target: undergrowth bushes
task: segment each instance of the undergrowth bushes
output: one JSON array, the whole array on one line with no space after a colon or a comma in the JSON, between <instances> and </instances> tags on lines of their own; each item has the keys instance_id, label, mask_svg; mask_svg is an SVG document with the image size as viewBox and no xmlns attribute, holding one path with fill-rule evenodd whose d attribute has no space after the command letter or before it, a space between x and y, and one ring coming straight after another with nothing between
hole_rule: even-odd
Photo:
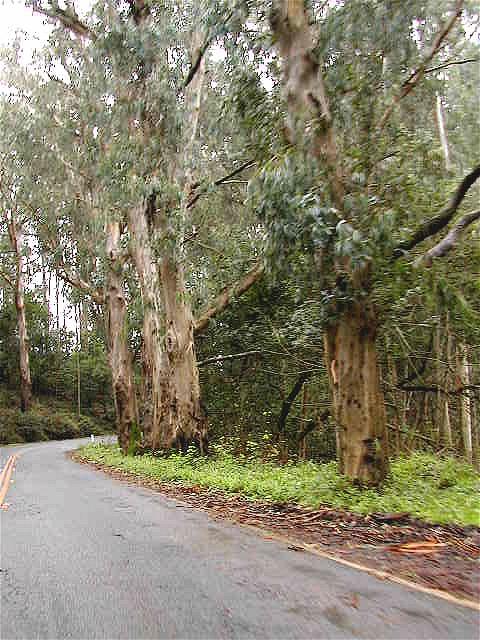
<instances>
[{"instance_id":1,"label":"undergrowth bushes","mask_svg":"<svg viewBox=\"0 0 480 640\"><path fill-rule=\"evenodd\" d=\"M105 433L109 427L96 419L83 415L79 416L65 410L55 410L37 405L31 411L24 413L13 407L0 408L0 444L64 439L82 437L88 435Z\"/></svg>"},{"instance_id":2,"label":"undergrowth bushes","mask_svg":"<svg viewBox=\"0 0 480 640\"><path fill-rule=\"evenodd\" d=\"M185 454L173 454L163 457L153 455L123 456L117 446L89 445L80 450L79 455L85 459L165 482L179 482L186 485L197 485L241 493L252 498L276 502L295 502L315 509L323 504L363 513L402 511L433 522L468 524L479 524L478 490L479 476L472 467L452 458L440 458L430 454L418 453L406 458L400 458L392 462L390 475L381 490L361 489L352 485L339 473L335 462L320 464L312 462L299 462L282 465L258 457L258 450L248 455L239 456L224 446L217 446L211 457L202 457L192 450Z\"/></svg>"}]
</instances>

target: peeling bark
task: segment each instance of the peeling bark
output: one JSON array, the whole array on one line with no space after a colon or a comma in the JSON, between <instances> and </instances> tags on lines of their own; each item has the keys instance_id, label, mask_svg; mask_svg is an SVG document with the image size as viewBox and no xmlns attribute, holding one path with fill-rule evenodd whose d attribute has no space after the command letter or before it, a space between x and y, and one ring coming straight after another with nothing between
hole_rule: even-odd
<instances>
[{"instance_id":1,"label":"peeling bark","mask_svg":"<svg viewBox=\"0 0 480 640\"><path fill-rule=\"evenodd\" d=\"M292 144L306 147L307 152L312 154L320 161L324 162L329 171L332 194L338 208L343 208L344 188L342 171L339 161L330 108L323 77L322 69L314 50L315 44L304 0L277 0L273 5L270 20L272 28L276 36L279 51L283 59L284 87L288 110L288 135Z\"/></svg>"},{"instance_id":2,"label":"peeling bark","mask_svg":"<svg viewBox=\"0 0 480 640\"><path fill-rule=\"evenodd\" d=\"M334 412L337 428L338 455L341 473L360 484L375 485L384 479L387 470L388 448L385 408L383 392L381 387L376 344L376 319L373 309L360 303L355 303L348 314L343 315L336 323L327 329L324 340L326 362L329 373Z\"/></svg>"},{"instance_id":3,"label":"peeling bark","mask_svg":"<svg viewBox=\"0 0 480 640\"><path fill-rule=\"evenodd\" d=\"M161 429L160 420L162 413L161 403L162 397L161 384L164 322L162 296L158 270L152 251L151 238L154 233L154 229L149 227L146 212L146 206L141 206L130 211L128 220L131 237L131 251L138 276L143 307L142 386L142 398L140 416L144 438L144 444L147 448L158 449L161 440L160 433Z\"/></svg>"},{"instance_id":4,"label":"peeling bark","mask_svg":"<svg viewBox=\"0 0 480 640\"><path fill-rule=\"evenodd\" d=\"M349 274L356 298L339 315L326 331L324 342L335 418L337 423L337 447L341 471L352 480L361 483L376 485L384 479L387 469L387 430L384 400L377 358L376 335L376 319L372 308L365 298L369 283L369 267ZM284 87L289 117L288 126L291 142L326 168L328 172L332 200L338 210L343 211L346 185L338 153L329 101L323 77L322 66L315 53L315 41L305 0L275 0L270 20L283 61ZM348 265L336 264L336 272L343 277Z\"/></svg>"},{"instance_id":5,"label":"peeling bark","mask_svg":"<svg viewBox=\"0 0 480 640\"><path fill-rule=\"evenodd\" d=\"M199 375L194 343L194 322L190 306L187 300L182 269L166 258L161 262L161 273L166 329L164 351L162 356L161 371L162 399L160 420L161 432L152 434L152 448L168 449L174 447L185 450L191 442L197 444L201 451L205 450L207 442L207 421L201 402Z\"/></svg>"},{"instance_id":6,"label":"peeling bark","mask_svg":"<svg viewBox=\"0 0 480 640\"><path fill-rule=\"evenodd\" d=\"M120 241L120 226L118 222L108 222L107 227L107 250L108 264L106 290L106 328L108 355L112 376L113 395L116 414L117 430L120 446L125 454L128 450L132 432L138 424L132 357L129 349L126 322L126 302L123 283L122 267L119 259Z\"/></svg>"},{"instance_id":7,"label":"peeling bark","mask_svg":"<svg viewBox=\"0 0 480 640\"><path fill-rule=\"evenodd\" d=\"M179 250L172 248L168 230L167 211L155 211L156 222L164 247L159 270L162 295L165 334L160 369L161 398L159 419L152 434L151 442L152 448L170 449L175 447L185 451L191 443L198 445L201 452L205 450L207 442L207 420L201 404L200 382L194 342L194 321L190 303L186 292L184 274L181 262L190 197L194 183L193 169L194 149L198 129L203 81L205 76L205 64L202 56L196 70L185 90L185 127L183 139L183 149L174 178L182 188L182 197L180 202L181 232L175 243ZM197 31L192 34L192 57L197 56L202 40L201 34Z\"/></svg>"}]
</instances>

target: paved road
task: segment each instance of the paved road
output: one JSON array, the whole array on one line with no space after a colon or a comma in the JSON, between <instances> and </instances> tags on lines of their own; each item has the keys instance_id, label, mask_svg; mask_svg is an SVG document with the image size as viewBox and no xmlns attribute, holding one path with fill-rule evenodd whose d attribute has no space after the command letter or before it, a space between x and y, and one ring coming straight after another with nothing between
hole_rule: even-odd
<instances>
[{"instance_id":1,"label":"paved road","mask_svg":"<svg viewBox=\"0 0 480 640\"><path fill-rule=\"evenodd\" d=\"M210 519L207 515L148 490L121 483L68 459L64 453L79 443L70 441L15 447L15 452L21 454L7 500L11 508L1 513L1 639L60 638L88 639L180 638L184 639L243 638L267 639L299 638L320 639L334 638L469 639L478 637L478 613L309 554L288 550L286 545L264 539L245 529ZM3 463L13 448L3 448L0 453Z\"/></svg>"}]
</instances>

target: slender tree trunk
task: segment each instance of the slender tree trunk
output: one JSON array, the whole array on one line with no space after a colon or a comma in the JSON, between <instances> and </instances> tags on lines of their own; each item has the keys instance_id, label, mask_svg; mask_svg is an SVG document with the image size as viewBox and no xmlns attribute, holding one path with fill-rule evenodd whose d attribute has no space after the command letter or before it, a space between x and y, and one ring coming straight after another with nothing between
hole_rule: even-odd
<instances>
[{"instance_id":1,"label":"slender tree trunk","mask_svg":"<svg viewBox=\"0 0 480 640\"><path fill-rule=\"evenodd\" d=\"M306 418L307 414L308 390L308 383L303 385L302 401L300 415L299 431L300 435L299 440L299 457L302 459L306 459L306 439L305 428L307 420Z\"/></svg>"},{"instance_id":2,"label":"slender tree trunk","mask_svg":"<svg viewBox=\"0 0 480 640\"><path fill-rule=\"evenodd\" d=\"M377 356L375 315L372 309L362 303L355 303L348 313L341 316L336 323L327 329L325 339L325 352L331 387L334 412L337 428L339 448L338 454L341 473L361 484L374 485L382 481L386 475L388 455L386 419L383 391L381 387Z\"/></svg>"},{"instance_id":3,"label":"slender tree trunk","mask_svg":"<svg viewBox=\"0 0 480 640\"><path fill-rule=\"evenodd\" d=\"M440 96L437 92L436 99L436 119L442 151L444 157L445 167L446 171L451 171L452 167L451 163L450 156L448 141L446 129L442 101Z\"/></svg>"},{"instance_id":4,"label":"slender tree trunk","mask_svg":"<svg viewBox=\"0 0 480 640\"><path fill-rule=\"evenodd\" d=\"M108 222L107 227L107 254L109 262L107 274L106 295L106 328L109 362L111 368L114 403L116 412L117 429L120 446L125 454L128 450L135 427L138 427L136 401L132 359L128 343L128 337L126 325L126 302L123 283L122 264L119 256L120 246L120 226L118 222Z\"/></svg>"},{"instance_id":5,"label":"slender tree trunk","mask_svg":"<svg viewBox=\"0 0 480 640\"><path fill-rule=\"evenodd\" d=\"M19 338L20 371L21 409L24 412L30 410L32 392L32 388L29 357L29 342L27 328L24 298L24 288L22 268L23 268L23 262L21 256L18 256L17 280L16 285L15 300Z\"/></svg>"},{"instance_id":6,"label":"slender tree trunk","mask_svg":"<svg viewBox=\"0 0 480 640\"><path fill-rule=\"evenodd\" d=\"M441 422L442 428L442 442L449 447L453 446L449 401L448 393L451 389L451 371L453 356L453 347L449 312L447 312L445 325L446 339L445 358L446 362L444 374L444 387L447 393L444 399L443 406L443 421Z\"/></svg>"},{"instance_id":7,"label":"slender tree trunk","mask_svg":"<svg viewBox=\"0 0 480 640\"><path fill-rule=\"evenodd\" d=\"M75 305L76 336L77 340L76 358L77 372L77 386L76 390L77 400L77 415L80 416L81 414L81 376L80 357L82 345L81 342L81 308L80 304Z\"/></svg>"},{"instance_id":8,"label":"slender tree trunk","mask_svg":"<svg viewBox=\"0 0 480 640\"><path fill-rule=\"evenodd\" d=\"M88 351L88 303L84 298L79 304L79 332L80 346L83 351Z\"/></svg>"},{"instance_id":9,"label":"slender tree trunk","mask_svg":"<svg viewBox=\"0 0 480 640\"><path fill-rule=\"evenodd\" d=\"M301 391L306 380L311 376L311 372L301 372L298 378L285 399L283 400L281 410L277 422L277 440L285 436L286 422L292 406L295 400Z\"/></svg>"},{"instance_id":10,"label":"slender tree trunk","mask_svg":"<svg viewBox=\"0 0 480 640\"><path fill-rule=\"evenodd\" d=\"M469 391L464 389L460 396L460 408L462 432L464 451L466 458L469 463L473 463L472 428L471 403ZM468 387L470 383L470 368L468 360L468 351L466 345L460 344L457 348L457 364L459 381L462 387Z\"/></svg>"},{"instance_id":11,"label":"slender tree trunk","mask_svg":"<svg viewBox=\"0 0 480 640\"><path fill-rule=\"evenodd\" d=\"M27 327L25 308L25 296L24 281L25 263L23 239L23 232L21 226L17 223L12 213L8 218L6 218L11 246L15 254L16 266L15 291L14 290L18 332L19 338L19 358L20 380L20 393L21 409L23 413L30 409L32 393L32 388L29 355L29 341Z\"/></svg>"},{"instance_id":12,"label":"slender tree trunk","mask_svg":"<svg viewBox=\"0 0 480 640\"><path fill-rule=\"evenodd\" d=\"M50 317L49 304L49 283L47 277L47 271L45 261L45 257L43 253L40 254L41 259L42 281L42 293L43 303L46 314L46 321L44 327L44 332L42 348L43 356L48 352L49 340Z\"/></svg>"}]
</instances>

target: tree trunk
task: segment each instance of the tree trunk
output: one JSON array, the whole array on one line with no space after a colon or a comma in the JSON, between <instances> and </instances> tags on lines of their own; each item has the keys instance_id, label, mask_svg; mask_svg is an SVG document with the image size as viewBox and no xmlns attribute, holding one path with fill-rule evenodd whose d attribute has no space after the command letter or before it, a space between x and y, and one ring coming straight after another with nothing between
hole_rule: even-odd
<instances>
[{"instance_id":1,"label":"tree trunk","mask_svg":"<svg viewBox=\"0 0 480 640\"><path fill-rule=\"evenodd\" d=\"M107 226L107 254L109 261L107 274L106 295L106 328L109 362L111 368L114 403L116 412L117 430L120 445L124 453L128 451L131 439L135 434L135 428L138 428L137 413L132 358L129 348L126 324L126 303L123 282L122 266L119 258L120 240L120 227L118 222L109 222Z\"/></svg>"},{"instance_id":2,"label":"tree trunk","mask_svg":"<svg viewBox=\"0 0 480 640\"><path fill-rule=\"evenodd\" d=\"M81 335L81 303L74 306L76 329L76 343L77 341L76 350L76 368L77 378L76 383L77 414L80 418L81 412L81 372L80 357L82 348Z\"/></svg>"},{"instance_id":3,"label":"tree trunk","mask_svg":"<svg viewBox=\"0 0 480 640\"><path fill-rule=\"evenodd\" d=\"M21 226L17 224L12 213L9 218L6 218L11 246L15 254L16 264L15 293L15 302L19 340L20 393L21 411L25 412L30 409L32 393L32 388L29 355L29 343L25 309L24 280L25 260L23 250L23 234Z\"/></svg>"},{"instance_id":4,"label":"tree trunk","mask_svg":"<svg viewBox=\"0 0 480 640\"><path fill-rule=\"evenodd\" d=\"M160 366L161 402L159 406L160 413L158 427L152 435L152 447L166 449L175 447L185 451L191 443L197 444L202 452L207 448L207 421L201 402L199 375L194 343L194 322L191 307L187 295L182 265L185 231L188 218L188 203L194 182L193 167L195 156L195 144L198 128L203 81L205 76L205 62L200 52L205 38L199 31L193 31L191 45L192 60L200 60L195 74L191 77L185 92L184 130L179 164L173 175L182 193L180 203L180 232L176 238L176 249L169 248L170 234L165 211L152 210L157 231L164 241L165 250L160 262L159 277L163 300L164 328L165 334Z\"/></svg>"},{"instance_id":5,"label":"tree trunk","mask_svg":"<svg viewBox=\"0 0 480 640\"><path fill-rule=\"evenodd\" d=\"M452 335L450 325L450 313L447 311L445 326L446 338L446 345L444 373L443 383L447 394L444 399L444 408L443 419L441 423L442 429L442 437L441 435L442 444L451 447L453 446L453 442L451 426L449 399L448 392L451 392L451 364L453 356L453 352Z\"/></svg>"},{"instance_id":6,"label":"tree trunk","mask_svg":"<svg viewBox=\"0 0 480 640\"><path fill-rule=\"evenodd\" d=\"M436 118L440 141L444 158L445 166L446 171L448 172L452 170L447 134L445 124L442 101L440 96L437 92L436 99Z\"/></svg>"},{"instance_id":7,"label":"tree trunk","mask_svg":"<svg viewBox=\"0 0 480 640\"><path fill-rule=\"evenodd\" d=\"M339 447L337 454L339 459L340 472L359 484L374 485L382 481L386 476L388 465L388 454L386 418L383 391L381 387L377 356L376 337L376 321L374 311L364 303L357 302L332 325L327 328L325 338L325 353L332 394L334 416L336 421Z\"/></svg>"},{"instance_id":8,"label":"tree trunk","mask_svg":"<svg viewBox=\"0 0 480 640\"><path fill-rule=\"evenodd\" d=\"M464 451L466 458L469 463L473 463L472 430L471 404L469 390L464 388L460 395L460 408L462 432ZM459 382L462 387L468 387L470 384L470 368L468 360L468 351L466 345L460 344L457 348L457 362Z\"/></svg>"},{"instance_id":9,"label":"tree trunk","mask_svg":"<svg viewBox=\"0 0 480 640\"><path fill-rule=\"evenodd\" d=\"M16 285L15 300L19 338L19 347L20 381L21 409L23 413L30 409L32 392L32 388L29 357L29 343L26 320L24 297L24 289L22 267L23 262L21 256L18 256L17 282Z\"/></svg>"},{"instance_id":10,"label":"tree trunk","mask_svg":"<svg viewBox=\"0 0 480 640\"><path fill-rule=\"evenodd\" d=\"M162 374L160 382L162 390L161 414L160 418L161 432L154 435L153 448L168 449L174 447L185 450L191 442L197 444L202 452L207 448L207 421L201 402L199 375L195 351L193 331L194 327L193 316L186 295L183 273L181 267L172 263L167 257L161 261L161 279L166 333L161 365Z\"/></svg>"},{"instance_id":11,"label":"tree trunk","mask_svg":"<svg viewBox=\"0 0 480 640\"><path fill-rule=\"evenodd\" d=\"M306 380L312 375L311 372L301 372L298 378L289 393L287 397L283 400L280 413L277 422L277 440L285 436L286 422L292 406L295 400L299 394Z\"/></svg>"},{"instance_id":12,"label":"tree trunk","mask_svg":"<svg viewBox=\"0 0 480 640\"><path fill-rule=\"evenodd\" d=\"M151 239L155 240L155 232L153 219L150 224L146 216L155 217L153 201L129 211L128 221L131 240L131 248L136 270L138 275L143 309L142 382L142 399L140 415L144 437L144 444L147 448L158 449L158 443L162 440L160 419L161 413L161 381L162 369L161 365L163 348L163 332L162 295L157 265L154 258Z\"/></svg>"}]
</instances>

